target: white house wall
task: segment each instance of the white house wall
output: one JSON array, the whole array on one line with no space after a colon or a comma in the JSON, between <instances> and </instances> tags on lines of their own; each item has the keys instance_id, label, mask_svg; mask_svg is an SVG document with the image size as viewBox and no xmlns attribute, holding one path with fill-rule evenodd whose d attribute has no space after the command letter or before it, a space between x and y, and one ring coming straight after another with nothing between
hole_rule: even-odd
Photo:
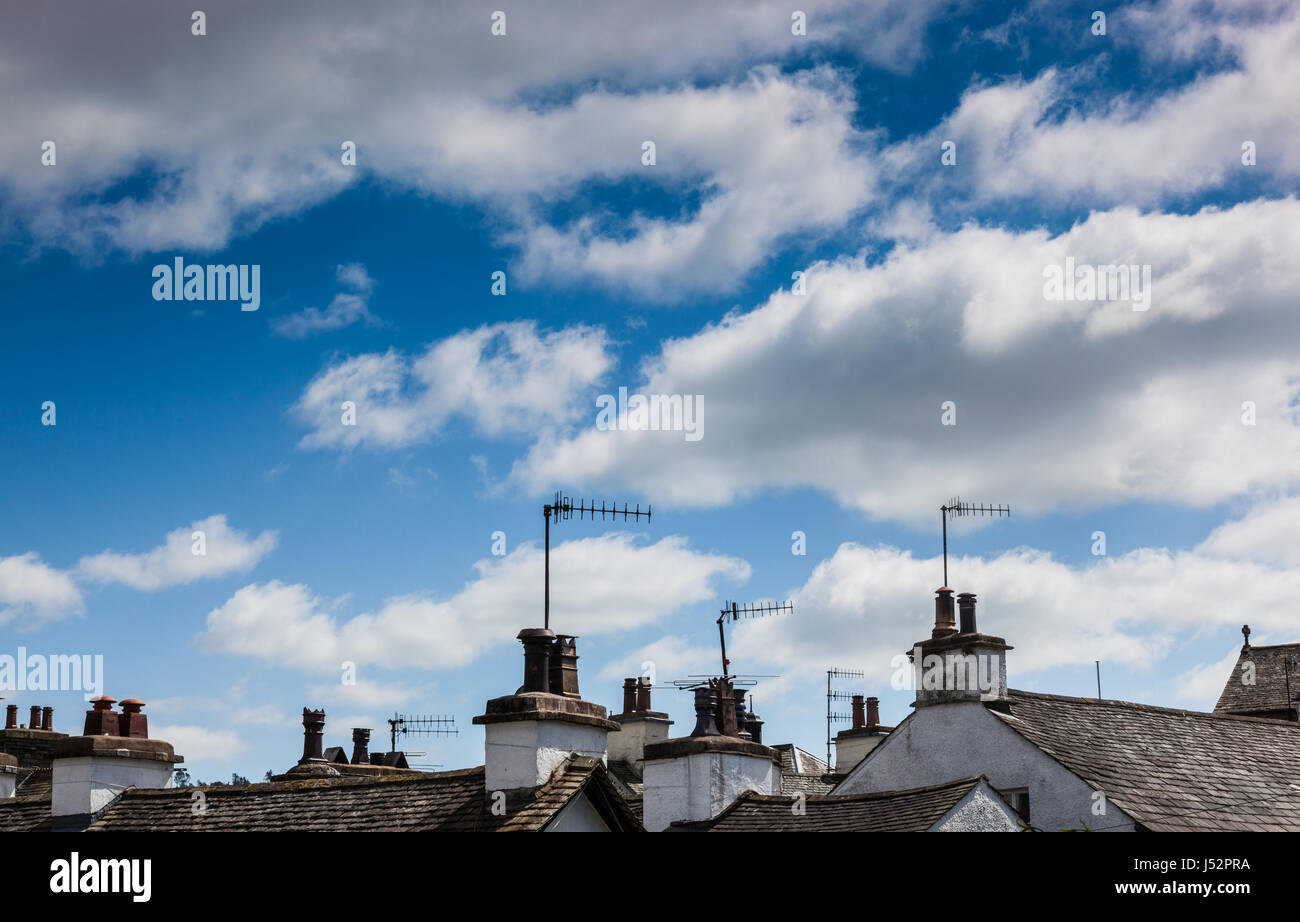
<instances>
[{"instance_id":1,"label":"white house wall","mask_svg":"<svg viewBox=\"0 0 1300 922\"><path fill-rule=\"evenodd\" d=\"M1032 825L1049 830L1089 828L1100 831L1133 831L1133 821L1111 803L1104 804L1105 814L1094 815L1094 788L1004 724L978 702L961 702L916 708L833 792L837 794L853 794L924 787L983 773L998 791L1028 789Z\"/></svg>"}]
</instances>

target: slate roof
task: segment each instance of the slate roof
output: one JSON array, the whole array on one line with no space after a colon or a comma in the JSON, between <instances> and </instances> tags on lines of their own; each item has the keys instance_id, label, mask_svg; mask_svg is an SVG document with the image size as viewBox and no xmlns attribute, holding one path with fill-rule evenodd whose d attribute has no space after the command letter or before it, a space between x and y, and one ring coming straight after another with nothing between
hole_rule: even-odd
<instances>
[{"instance_id":1,"label":"slate roof","mask_svg":"<svg viewBox=\"0 0 1300 922\"><path fill-rule=\"evenodd\" d=\"M820 775L828 772L832 769L826 762L792 744L778 744L770 747L778 752L782 774L807 774Z\"/></svg>"},{"instance_id":2,"label":"slate roof","mask_svg":"<svg viewBox=\"0 0 1300 922\"><path fill-rule=\"evenodd\" d=\"M1254 713L1260 716L1270 712L1279 713L1294 710L1300 691L1300 669L1295 664L1290 667L1290 689L1288 694L1287 660L1300 661L1300 643L1268 646L1243 646L1236 665L1229 677L1214 710L1218 712ZM1254 685L1243 684L1243 666L1247 663L1254 663Z\"/></svg>"},{"instance_id":3,"label":"slate roof","mask_svg":"<svg viewBox=\"0 0 1300 922\"><path fill-rule=\"evenodd\" d=\"M52 822L49 799L31 799L13 798L0 801L0 833L19 832L51 832Z\"/></svg>"},{"instance_id":4,"label":"slate roof","mask_svg":"<svg viewBox=\"0 0 1300 922\"><path fill-rule=\"evenodd\" d=\"M47 767L35 769L20 767L18 771L17 787L14 795L20 799L48 799L51 795L51 787L52 769Z\"/></svg>"},{"instance_id":5,"label":"slate roof","mask_svg":"<svg viewBox=\"0 0 1300 922\"><path fill-rule=\"evenodd\" d=\"M1108 800L1150 831L1241 830L1300 831L1300 723L1218 713L1198 712L1116 701L1068 697L1011 690L1009 713L989 709L996 717L1107 796Z\"/></svg>"},{"instance_id":6,"label":"slate roof","mask_svg":"<svg viewBox=\"0 0 1300 922\"><path fill-rule=\"evenodd\" d=\"M689 825L696 830L711 832L923 832L929 830L981 782L982 775L916 789L845 796L809 796L804 803L805 814L797 816L792 808L792 798L784 795L763 795L747 792L711 821Z\"/></svg>"},{"instance_id":7,"label":"slate roof","mask_svg":"<svg viewBox=\"0 0 1300 922\"><path fill-rule=\"evenodd\" d=\"M635 766L623 761L610 760L607 767L612 775L632 791L633 795L640 796L643 792L643 784L641 774L637 772Z\"/></svg>"},{"instance_id":8,"label":"slate roof","mask_svg":"<svg viewBox=\"0 0 1300 922\"><path fill-rule=\"evenodd\" d=\"M800 792L808 796L822 795L829 794L835 785L823 779L823 774L797 773L781 774L781 794L790 796Z\"/></svg>"},{"instance_id":9,"label":"slate roof","mask_svg":"<svg viewBox=\"0 0 1300 922\"><path fill-rule=\"evenodd\" d=\"M540 831L581 792L586 794L602 817L616 829L641 832L641 823L610 779L599 759L574 755L529 800L506 816L493 816L486 796L483 767L448 772L390 775L373 778L332 777L231 786L127 790L93 822L88 831L415 831ZM25 831L50 828L49 798L11 801L0 805L0 831ZM203 791L207 809L196 815L192 809L195 792Z\"/></svg>"}]
</instances>

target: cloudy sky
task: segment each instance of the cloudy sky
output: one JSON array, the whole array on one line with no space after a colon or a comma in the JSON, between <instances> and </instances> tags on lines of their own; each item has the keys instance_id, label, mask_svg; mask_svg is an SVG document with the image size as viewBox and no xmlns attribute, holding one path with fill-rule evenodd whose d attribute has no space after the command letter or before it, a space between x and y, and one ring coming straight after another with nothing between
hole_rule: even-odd
<instances>
[{"instance_id":1,"label":"cloudy sky","mask_svg":"<svg viewBox=\"0 0 1300 922\"><path fill-rule=\"evenodd\" d=\"M737 625L728 640L734 671L772 676L754 690L771 739L823 752L826 669L864 671L841 688L880 696L887 723L906 716L911 695L890 687L891 659L927 633L941 576L939 505L952 496L1012 506L1010 519L953 523L950 584L980 596L981 628L1008 638L1013 687L1093 695L1099 659L1105 696L1176 706L1211 708L1249 621L1256 643L1300 641L1300 182L1300 6L1269 0L1171 0L1126 4L998 4L933 0L721 4L459 3L207 2L203 22L161 0L30 5L7 16L0 44L0 285L7 297L1 354L0 654L102 654L108 694L145 699L154 726L204 779L285 769L299 756L301 707L326 707L329 745L396 712L456 715L460 737L408 742L446 768L480 763L483 737L469 720L522 679L516 631L542 622L541 504L554 493L654 505L651 523L566 522L554 527L552 627L578 635L583 696L617 706L622 677L650 668L661 682L718 668L714 617L725 600L795 600L795 614ZM156 300L155 266L259 266L258 310L229 299ZM598 400L620 390L696 400L697 433L598 426ZM1044 284L1051 267L1114 265L1150 272L1145 298L1051 297ZM12 703L55 705L56 729L76 730L84 705L77 693L4 692ZM688 697L663 689L656 702L689 731Z\"/></svg>"}]
</instances>

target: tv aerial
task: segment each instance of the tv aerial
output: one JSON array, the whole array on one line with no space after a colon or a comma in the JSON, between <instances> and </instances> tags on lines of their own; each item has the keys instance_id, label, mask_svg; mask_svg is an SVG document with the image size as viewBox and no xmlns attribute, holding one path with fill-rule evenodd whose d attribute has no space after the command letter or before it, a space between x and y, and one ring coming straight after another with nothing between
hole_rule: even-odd
<instances>
[{"instance_id":1,"label":"tv aerial","mask_svg":"<svg viewBox=\"0 0 1300 922\"><path fill-rule=\"evenodd\" d=\"M947 525L950 518L988 515L1000 517L1004 515L1009 516L1011 512L1009 505L1000 505L994 506L965 502L957 497L950 500L949 503L941 506L941 511L943 542L943 565L944 573L943 586L948 587L947 546Z\"/></svg>"},{"instance_id":2,"label":"tv aerial","mask_svg":"<svg viewBox=\"0 0 1300 922\"><path fill-rule=\"evenodd\" d=\"M646 511L639 510L639 504L633 509L625 502L620 510L615 503L608 507L603 500L598 508L594 502L586 503L581 500L575 501L557 491L553 502L544 504L545 536L545 574L544 627L549 629L549 601L550 597L549 584L549 539L551 523L571 519L576 512L581 520L589 514L593 521L598 513L603 521L608 513L612 519L622 515L623 520L639 520L643 515L647 522L651 519L651 508L648 504Z\"/></svg>"}]
</instances>

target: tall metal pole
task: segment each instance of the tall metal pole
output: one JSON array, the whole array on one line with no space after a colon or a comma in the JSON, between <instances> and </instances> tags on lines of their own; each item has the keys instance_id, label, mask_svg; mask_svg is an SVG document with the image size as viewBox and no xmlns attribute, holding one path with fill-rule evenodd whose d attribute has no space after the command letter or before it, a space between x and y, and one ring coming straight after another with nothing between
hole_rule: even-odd
<instances>
[{"instance_id":1,"label":"tall metal pole","mask_svg":"<svg viewBox=\"0 0 1300 922\"><path fill-rule=\"evenodd\" d=\"M549 629L549 537L550 509L544 509L545 527L545 582L544 605L544 628Z\"/></svg>"},{"instance_id":2,"label":"tall metal pole","mask_svg":"<svg viewBox=\"0 0 1300 922\"><path fill-rule=\"evenodd\" d=\"M941 512L943 540L943 566L944 574L943 587L948 588L948 577L946 551L946 531L947 507L942 507Z\"/></svg>"},{"instance_id":3,"label":"tall metal pole","mask_svg":"<svg viewBox=\"0 0 1300 922\"><path fill-rule=\"evenodd\" d=\"M1098 698L1100 700L1102 696L1101 691L1100 675L1099 660L1095 661L1096 667L1097 682Z\"/></svg>"},{"instance_id":4,"label":"tall metal pole","mask_svg":"<svg viewBox=\"0 0 1300 922\"><path fill-rule=\"evenodd\" d=\"M831 719L831 691L832 670L827 670L827 728L826 732L827 748L827 765L832 766Z\"/></svg>"}]
</instances>

